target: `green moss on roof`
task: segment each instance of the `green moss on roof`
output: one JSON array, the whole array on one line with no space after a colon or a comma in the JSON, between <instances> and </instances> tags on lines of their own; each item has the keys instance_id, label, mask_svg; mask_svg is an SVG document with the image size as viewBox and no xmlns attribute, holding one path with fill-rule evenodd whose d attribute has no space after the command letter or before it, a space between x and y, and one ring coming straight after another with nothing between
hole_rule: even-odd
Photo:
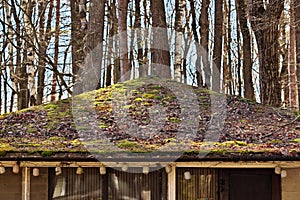
<instances>
[{"instance_id":1,"label":"green moss on roof","mask_svg":"<svg viewBox=\"0 0 300 200\"><path fill-rule=\"evenodd\" d=\"M143 79L139 79L81 94L76 96L73 100L73 105L71 98L45 104L0 116L0 150L5 156L7 152L26 152L30 153L37 152L43 156L51 156L58 152L85 152L94 150L96 152L107 152L114 151L100 138L91 138L87 140L81 140L80 134L90 130L91 126L87 124L74 124L74 112L94 114L96 119L93 123L112 145L126 152L142 152L155 151L165 145L170 144L170 147L179 143L176 139L176 134L181 122L180 113L180 106L176 95L159 84L143 84ZM238 97L227 96L226 113L226 121L220 133L219 140L208 146L205 140L205 133L209 125L211 117L211 101L210 96L220 94L201 88L191 88L197 96L200 110L198 119L199 125L198 134L187 144L191 152L210 151L216 153L225 154L232 152L248 153L252 152L282 152L293 155L300 152L300 120L296 118L298 113L262 105L252 101ZM150 122L149 114L154 105L159 105L168 111L165 120L165 125L159 133L152 133L150 129L147 137L125 132L126 128L120 127L115 121L112 101L118 101L119 95L129 91L132 96L123 106L128 112L134 123L146 127ZM76 101L89 101L90 105L79 107ZM182 84L174 82L178 87Z\"/></svg>"}]
</instances>

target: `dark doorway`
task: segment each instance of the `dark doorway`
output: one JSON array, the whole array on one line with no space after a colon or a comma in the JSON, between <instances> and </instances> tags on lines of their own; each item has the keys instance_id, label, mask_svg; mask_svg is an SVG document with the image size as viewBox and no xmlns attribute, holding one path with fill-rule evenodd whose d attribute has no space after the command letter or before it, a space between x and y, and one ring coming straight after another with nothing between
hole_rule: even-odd
<instances>
[{"instance_id":1,"label":"dark doorway","mask_svg":"<svg viewBox=\"0 0 300 200\"><path fill-rule=\"evenodd\" d=\"M237 174L233 174L231 175L230 176L230 200L254 200L252 199L259 200L272 200L272 177L269 175L257 175Z\"/></svg>"},{"instance_id":2,"label":"dark doorway","mask_svg":"<svg viewBox=\"0 0 300 200\"><path fill-rule=\"evenodd\" d=\"M273 169L232 169L230 170L225 170L223 174L223 178L225 185L220 186L224 188L221 200L281 200L280 183L280 176L275 174Z\"/></svg>"}]
</instances>

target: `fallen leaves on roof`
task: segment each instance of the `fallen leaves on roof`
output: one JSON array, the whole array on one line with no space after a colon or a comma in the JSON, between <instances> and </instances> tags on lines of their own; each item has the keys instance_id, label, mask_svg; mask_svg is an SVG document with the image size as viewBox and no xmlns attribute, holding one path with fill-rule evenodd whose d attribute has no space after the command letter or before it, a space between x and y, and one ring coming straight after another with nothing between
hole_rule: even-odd
<instances>
[{"instance_id":1,"label":"fallen leaves on roof","mask_svg":"<svg viewBox=\"0 0 300 200\"><path fill-rule=\"evenodd\" d=\"M206 89L187 86L180 83L171 82L173 90L165 85L153 82L149 83L140 78L138 81L131 81L75 96L76 97L58 101L3 115L0 118L0 154L4 156L10 152L19 152L32 153L39 152L44 156L49 156L56 152L75 152L80 153L93 151L98 152L112 152L116 149L126 152L140 152L159 151L166 145L165 151L178 151L177 147L184 146L187 153L206 151L214 154L225 155L232 153L243 154L262 153L266 155L274 154L284 156L299 157L300 147L300 117L299 113L283 109L260 104L237 96L224 96L224 102L217 98L220 94L212 92ZM182 106L191 104L193 93L197 98L197 109ZM218 124L212 119L222 116L225 122ZM191 131L187 124L196 122L197 127ZM180 99L174 88L178 88L182 92ZM187 113L195 117L191 123L188 119ZM221 106L219 110L211 109L217 105ZM187 108L191 109L189 111L183 110ZM186 135L182 138L182 132ZM138 127L140 131L135 131Z\"/></svg>"}]
</instances>

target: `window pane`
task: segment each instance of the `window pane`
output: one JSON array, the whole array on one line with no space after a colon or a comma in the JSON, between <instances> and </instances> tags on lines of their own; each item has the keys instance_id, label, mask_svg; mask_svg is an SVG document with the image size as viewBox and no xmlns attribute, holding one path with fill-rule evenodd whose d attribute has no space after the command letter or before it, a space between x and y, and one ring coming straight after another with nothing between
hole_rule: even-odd
<instances>
[{"instance_id":1,"label":"window pane","mask_svg":"<svg viewBox=\"0 0 300 200\"><path fill-rule=\"evenodd\" d=\"M51 196L53 200L88 200L92 199L97 200L102 200L102 177L99 172L99 168L83 168L83 174L80 175L76 174L76 168L62 168L62 174L57 176L53 172L54 169L50 169L52 170L50 177L49 186L50 184L49 192L53 191L52 192Z\"/></svg>"},{"instance_id":2,"label":"window pane","mask_svg":"<svg viewBox=\"0 0 300 200\"><path fill-rule=\"evenodd\" d=\"M165 200L167 195L167 176L164 170L155 171L150 173L146 175L142 173L141 169L137 168L135 169L131 169L131 172L124 172L112 169L109 178L109 200L121 200L125 199L136 200Z\"/></svg>"},{"instance_id":3,"label":"window pane","mask_svg":"<svg viewBox=\"0 0 300 200\"><path fill-rule=\"evenodd\" d=\"M213 169L193 168L177 168L176 171L176 176L177 180L176 187L177 187L176 191L176 195L178 200L217 200L218 197L217 192L217 171Z\"/></svg>"}]
</instances>

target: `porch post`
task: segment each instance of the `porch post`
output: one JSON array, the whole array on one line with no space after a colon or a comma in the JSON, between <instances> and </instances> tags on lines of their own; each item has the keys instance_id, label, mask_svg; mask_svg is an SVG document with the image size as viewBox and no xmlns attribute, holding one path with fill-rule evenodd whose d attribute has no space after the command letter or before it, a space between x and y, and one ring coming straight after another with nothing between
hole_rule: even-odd
<instances>
[{"instance_id":1,"label":"porch post","mask_svg":"<svg viewBox=\"0 0 300 200\"><path fill-rule=\"evenodd\" d=\"M22 200L30 200L30 167L23 167L22 170Z\"/></svg>"},{"instance_id":2,"label":"porch post","mask_svg":"<svg viewBox=\"0 0 300 200\"><path fill-rule=\"evenodd\" d=\"M171 166L172 169L170 173L168 173L168 200L175 200L176 198L176 167L173 163Z\"/></svg>"}]
</instances>

